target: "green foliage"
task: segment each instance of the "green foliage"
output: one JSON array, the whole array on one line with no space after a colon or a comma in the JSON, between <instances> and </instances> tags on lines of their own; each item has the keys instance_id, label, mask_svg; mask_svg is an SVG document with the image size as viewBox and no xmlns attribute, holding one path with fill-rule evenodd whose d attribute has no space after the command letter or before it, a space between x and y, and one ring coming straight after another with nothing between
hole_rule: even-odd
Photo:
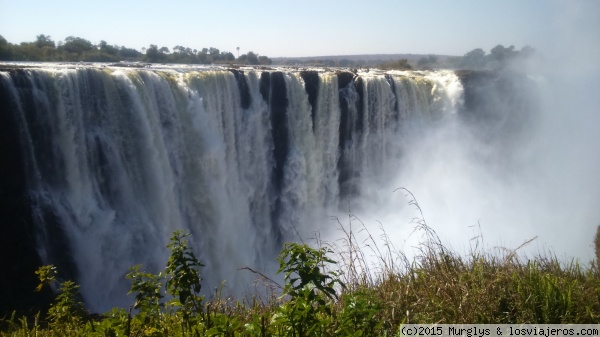
<instances>
[{"instance_id":1,"label":"green foliage","mask_svg":"<svg viewBox=\"0 0 600 337\"><path fill-rule=\"evenodd\" d=\"M166 246L170 249L171 254L168 260L165 271L166 280L166 289L168 294L172 295L175 299L170 302L172 306L178 308L182 316L182 327L183 333L195 331L195 326L199 325L198 319L197 315L203 313L201 306L203 299L199 294L201 286L200 268L204 266L196 257L191 248L188 247L186 237L191 234L180 231L175 231L170 239L170 243Z\"/></svg>"},{"instance_id":2,"label":"green foliage","mask_svg":"<svg viewBox=\"0 0 600 337\"><path fill-rule=\"evenodd\" d=\"M140 312L132 319L127 318L126 330L128 333L133 332L138 332L145 336L159 335L163 332L163 314L162 309L164 305L161 301L163 297L162 290L163 285L162 282L163 278L162 274L155 275L141 270L141 265L137 265L130 268L126 278L130 280L132 285L129 294L135 294L136 303L132 306ZM113 321L122 322L122 312L117 312L112 315ZM114 328L112 322L109 326L110 330Z\"/></svg>"},{"instance_id":3,"label":"green foliage","mask_svg":"<svg viewBox=\"0 0 600 337\"><path fill-rule=\"evenodd\" d=\"M382 308L375 293L370 290L366 289L360 289L355 292L343 294L343 304L337 318L339 323L334 335L353 336L374 336L377 332L381 330L383 323L379 315Z\"/></svg>"},{"instance_id":4,"label":"green foliage","mask_svg":"<svg viewBox=\"0 0 600 337\"><path fill-rule=\"evenodd\" d=\"M93 337L108 337L127 336L131 335L129 328L130 324L129 316L124 309L113 308L109 312L104 314L101 320L93 320L86 323L83 329L83 335Z\"/></svg>"},{"instance_id":5,"label":"green foliage","mask_svg":"<svg viewBox=\"0 0 600 337\"><path fill-rule=\"evenodd\" d=\"M78 291L79 286L72 281L68 280L61 283L58 292L55 302L51 306L48 313L48 317L53 324L60 326L64 324L69 325L76 325L80 321L84 314L83 304L76 298L80 295Z\"/></svg>"},{"instance_id":6,"label":"green foliage","mask_svg":"<svg viewBox=\"0 0 600 337\"><path fill-rule=\"evenodd\" d=\"M337 262L327 257L327 253L334 253L329 249L325 248L315 249L303 244L288 242L284 246L277 259L280 266L278 273L284 273L284 278L286 281L284 292L294 298L304 293L308 288L315 298L319 295L317 291L331 299L337 299L335 288L336 284L344 287L343 282L337 277L337 273L333 272L328 274L324 271L328 264L335 264Z\"/></svg>"},{"instance_id":7,"label":"green foliage","mask_svg":"<svg viewBox=\"0 0 600 337\"><path fill-rule=\"evenodd\" d=\"M142 271L140 271L141 265L137 265L130 268L130 272L126 276L127 279L131 280L132 284L129 294L135 293L136 301L134 305L134 309L147 310L153 310L158 309L161 305L161 300L163 296L161 292L162 288L161 278L162 278L161 274L156 275Z\"/></svg>"},{"instance_id":8,"label":"green foliage","mask_svg":"<svg viewBox=\"0 0 600 337\"><path fill-rule=\"evenodd\" d=\"M252 65L269 65L273 62L267 57L265 56L261 56L251 51L246 54L241 55L238 59L238 63Z\"/></svg>"},{"instance_id":9,"label":"green foliage","mask_svg":"<svg viewBox=\"0 0 600 337\"><path fill-rule=\"evenodd\" d=\"M382 63L379 67L382 69L389 70L393 69L398 70L409 70L413 69L408 60L409 59L398 59L400 60L390 62Z\"/></svg>"},{"instance_id":10,"label":"green foliage","mask_svg":"<svg viewBox=\"0 0 600 337\"><path fill-rule=\"evenodd\" d=\"M250 52L236 59L233 53L220 50L214 47L198 49L192 49L177 45L170 51L168 47L151 44L148 48L143 48L143 53L131 48L109 44L102 39L97 45L81 37L68 36L64 41L54 42L49 35L39 34L33 42L25 42L18 44L11 44L0 35L0 61L47 61L76 62L80 61L95 62L143 61L153 63L209 64L237 63L242 64L267 65L273 62L267 57Z\"/></svg>"},{"instance_id":11,"label":"green foliage","mask_svg":"<svg viewBox=\"0 0 600 337\"><path fill-rule=\"evenodd\" d=\"M242 330L242 325L237 318L237 317L221 313L217 313L212 319L212 327L206 331L206 336L237 336Z\"/></svg>"},{"instance_id":12,"label":"green foliage","mask_svg":"<svg viewBox=\"0 0 600 337\"><path fill-rule=\"evenodd\" d=\"M11 46L8 42L4 37L0 35L0 60L8 60L12 59L12 50Z\"/></svg>"},{"instance_id":13,"label":"green foliage","mask_svg":"<svg viewBox=\"0 0 600 337\"><path fill-rule=\"evenodd\" d=\"M486 53L481 48L477 48L465 54L462 60L460 61L463 67L470 67L478 69L485 67L486 60L485 55Z\"/></svg>"},{"instance_id":14,"label":"green foliage","mask_svg":"<svg viewBox=\"0 0 600 337\"><path fill-rule=\"evenodd\" d=\"M505 47L501 45L498 45L491 49L489 54L486 55L485 51L480 48L475 49L467 53L464 56L453 59L454 67L465 69L474 69L479 70L483 69L494 70L502 69L510 63L514 61L524 60L531 57L535 54L535 50L529 46L525 46L519 51L516 50L514 46Z\"/></svg>"},{"instance_id":15,"label":"green foliage","mask_svg":"<svg viewBox=\"0 0 600 337\"><path fill-rule=\"evenodd\" d=\"M179 304L187 309L194 309L199 313L199 302L202 299L196 295L201 291L201 285L200 268L204 266L195 256L192 250L187 245L187 240L183 239L191 234L179 231L175 231L167 247L172 251L165 270L167 280L166 285L168 293L179 299Z\"/></svg>"},{"instance_id":16,"label":"green foliage","mask_svg":"<svg viewBox=\"0 0 600 337\"><path fill-rule=\"evenodd\" d=\"M39 279L40 283L35 289L37 292L41 291L44 286L49 286L53 284L56 280L57 274L57 268L53 265L45 265L47 266L42 266L35 271L35 273Z\"/></svg>"},{"instance_id":17,"label":"green foliage","mask_svg":"<svg viewBox=\"0 0 600 337\"><path fill-rule=\"evenodd\" d=\"M58 283L58 294L48 310L47 318L50 322L49 327L64 336L76 335L76 332L81 324L85 313L82 303L78 300L79 294L78 290L79 286L72 281L68 280L63 282L57 282L57 277L58 273L56 267L51 265L41 267L35 272L41 284L35 290L39 291L45 286L49 286Z\"/></svg>"},{"instance_id":18,"label":"green foliage","mask_svg":"<svg viewBox=\"0 0 600 337\"><path fill-rule=\"evenodd\" d=\"M47 47L50 48L55 48L55 44L54 41L52 41L50 36L41 34L36 37L36 41L35 43L36 47L41 48Z\"/></svg>"},{"instance_id":19,"label":"green foliage","mask_svg":"<svg viewBox=\"0 0 600 337\"><path fill-rule=\"evenodd\" d=\"M153 45L153 44L147 49L146 50L146 60L149 62L158 62L160 59L160 54L157 45Z\"/></svg>"},{"instance_id":20,"label":"green foliage","mask_svg":"<svg viewBox=\"0 0 600 337\"><path fill-rule=\"evenodd\" d=\"M328 326L332 318L332 301L338 298L335 289L336 284L344 288L345 286L339 278L337 272L326 273L326 266L337 263L326 255L333 252L326 248L314 249L305 244L291 243L286 243L277 259L280 266L278 273L284 273L285 285L283 293L291 297L287 303L283 304L273 317L273 324L278 325L289 325L293 336L303 336L312 335Z\"/></svg>"},{"instance_id":21,"label":"green foliage","mask_svg":"<svg viewBox=\"0 0 600 337\"><path fill-rule=\"evenodd\" d=\"M126 277L132 282L130 293L135 294L135 303L129 310L115 309L95 317L86 314L78 298L77 285L70 281L60 282L55 266L44 266L37 270L40 287L58 285L57 297L46 315L48 322L40 321L40 315L18 318L13 314L10 318L0 320L0 336L299 336L388 336L397 335L399 325L407 323L576 323L597 323L600 319L600 272L595 262L585 269L576 263L564 264L553 258L540 257L521 262L512 250L505 257L474 252L468 257L458 256L443 246L433 231L420 219L417 226L426 233L421 253L412 263L405 260L404 266L393 263L392 250L373 249L384 266L378 267L385 272L376 277L361 276L356 266L366 265L360 258L365 256L357 243L347 245L355 257L355 266L343 266L344 274L331 269L337 265L331 255L344 253L327 248L312 248L304 244L286 243L277 259L285 281L282 292L265 303L255 298L251 303L221 298L222 287L206 304L199 294L201 282L200 272L202 265L184 239L190 235L179 231L173 233L168 248L172 251L165 271L156 275L143 271L139 265L132 267ZM174 298L168 304L161 303L165 296ZM341 279L352 280L347 287Z\"/></svg>"},{"instance_id":22,"label":"green foliage","mask_svg":"<svg viewBox=\"0 0 600 337\"><path fill-rule=\"evenodd\" d=\"M80 54L86 51L90 51L94 48L93 44L89 41L85 39L78 37L70 36L65 38L65 42L59 47L70 53Z\"/></svg>"},{"instance_id":23,"label":"green foliage","mask_svg":"<svg viewBox=\"0 0 600 337\"><path fill-rule=\"evenodd\" d=\"M287 336L311 336L321 334L325 331L332 321L332 307L331 303L327 303L322 297L317 297L309 286L306 286L287 302L280 306L276 312L272 317L271 324L276 327Z\"/></svg>"},{"instance_id":24,"label":"green foliage","mask_svg":"<svg viewBox=\"0 0 600 337\"><path fill-rule=\"evenodd\" d=\"M596 230L596 232L594 240L594 249L596 260L596 265L600 264L600 226L598 226Z\"/></svg>"}]
</instances>

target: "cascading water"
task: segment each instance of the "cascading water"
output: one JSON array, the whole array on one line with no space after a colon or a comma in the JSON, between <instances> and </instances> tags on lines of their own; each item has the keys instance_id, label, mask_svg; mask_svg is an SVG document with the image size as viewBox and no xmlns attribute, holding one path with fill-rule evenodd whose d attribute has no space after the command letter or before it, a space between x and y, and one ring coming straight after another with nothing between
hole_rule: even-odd
<instances>
[{"instance_id":1,"label":"cascading water","mask_svg":"<svg viewBox=\"0 0 600 337\"><path fill-rule=\"evenodd\" d=\"M172 232L177 229L190 230L197 255L206 266L202 273L208 290L226 279L229 291L241 293L249 289L251 276L236 269L246 265L272 274L275 257L282 242L310 236L313 231L330 225L329 217L358 195L369 195L369 190L389 180L384 173L393 169L406 150L406 137L423 137L424 126L455 117L462 93L459 79L451 72L353 73L324 71L275 71L204 69L134 69L92 66L84 67L47 67L0 71L0 84L17 127L30 201L35 224L37 248L43 263L55 263L76 278L88 307L102 312L115 305L129 305L126 295L129 285L124 276L132 265L140 264L153 273L163 268L169 254L165 247Z\"/></svg>"}]
</instances>

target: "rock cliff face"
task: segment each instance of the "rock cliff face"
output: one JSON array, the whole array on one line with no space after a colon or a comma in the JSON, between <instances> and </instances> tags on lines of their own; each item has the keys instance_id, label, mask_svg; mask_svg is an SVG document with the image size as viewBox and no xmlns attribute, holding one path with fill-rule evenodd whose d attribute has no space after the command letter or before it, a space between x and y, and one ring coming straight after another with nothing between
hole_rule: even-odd
<instances>
[{"instance_id":1,"label":"rock cliff face","mask_svg":"<svg viewBox=\"0 0 600 337\"><path fill-rule=\"evenodd\" d=\"M0 299L0 317L14 310L23 313L36 310L47 304L50 294L46 291L40 294L33 292L38 283L34 272L37 267L41 265L41 259L38 253L34 227L34 217L27 191L27 179L21 141L21 135L22 129L14 113L11 93L4 83L0 81L0 157L2 161L0 168L0 272Z\"/></svg>"},{"instance_id":2,"label":"rock cliff face","mask_svg":"<svg viewBox=\"0 0 600 337\"><path fill-rule=\"evenodd\" d=\"M140 263L157 272L167 259L166 242L173 229L187 229L193 234L195 246L207 267L208 284L227 279L230 284L245 284L234 271L242 264L268 271L282 242L294 239L299 231L311 232L309 224L327 218L327 212L363 192L362 177L378 175L403 154L402 133L441 121L458 111L460 116L483 130L482 137L500 137L529 121L528 79L515 75L475 72L457 72L464 91L450 91L447 84L457 79L453 73L365 73L285 70L265 71L245 70L165 71L103 68L59 69L39 68L0 70L0 196L0 314L46 304L51 293L35 294L35 269L42 264L55 263L66 278L76 279L89 309L102 311L115 305L126 305L127 282L123 277L128 267Z\"/></svg>"},{"instance_id":3,"label":"rock cliff face","mask_svg":"<svg viewBox=\"0 0 600 337\"><path fill-rule=\"evenodd\" d=\"M522 136L526 136L527 130L534 121L535 114L539 109L539 98L536 83L525 75L512 72L490 71L457 71L456 75L460 78L464 91L464 103L460 111L461 117L473 125L480 137L490 140L502 139L506 142L518 142Z\"/></svg>"}]
</instances>

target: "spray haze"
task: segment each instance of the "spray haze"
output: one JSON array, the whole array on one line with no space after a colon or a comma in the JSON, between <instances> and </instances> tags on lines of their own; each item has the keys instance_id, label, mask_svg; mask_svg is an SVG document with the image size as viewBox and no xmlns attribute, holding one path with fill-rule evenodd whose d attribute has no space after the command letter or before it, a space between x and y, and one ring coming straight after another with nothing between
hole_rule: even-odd
<instances>
[{"instance_id":1,"label":"spray haze","mask_svg":"<svg viewBox=\"0 0 600 337\"><path fill-rule=\"evenodd\" d=\"M600 73L596 58L600 51L600 13L598 3L558 3L555 26L548 28L548 33L554 35L550 44L544 45L544 39L540 39L540 48L535 57L513 64L491 81L483 82L471 81L474 86L458 95L465 100L462 111L448 115L439 123L403 133L401 137L402 155L395 158L381 178L365 183L370 191L350 210L361 219L372 234L380 233L382 227L395 245L403 248L410 257L415 253L413 249L421 239L412 220L421 214L409 203L412 197L397 187L405 187L413 193L422 210L427 224L435 230L444 243L460 252L467 252L475 245L471 239L480 235L486 251L500 251L516 248L529 239L537 238L518 251L522 256L531 257L537 254L554 254L565 262L574 258L586 263L593 258L592 238L600 221L600 103L597 80ZM485 105L479 105L467 96L467 91L479 95Z\"/></svg>"}]
</instances>

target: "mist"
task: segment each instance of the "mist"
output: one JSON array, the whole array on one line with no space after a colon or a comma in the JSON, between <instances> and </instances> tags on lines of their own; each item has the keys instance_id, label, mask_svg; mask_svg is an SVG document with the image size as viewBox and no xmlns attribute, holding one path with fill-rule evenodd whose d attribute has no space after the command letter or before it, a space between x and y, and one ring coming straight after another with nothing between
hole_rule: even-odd
<instances>
[{"instance_id":1,"label":"mist","mask_svg":"<svg viewBox=\"0 0 600 337\"><path fill-rule=\"evenodd\" d=\"M537 55L526 62L512 65L505 71L522 73L533 85L526 88L528 104L526 109L516 112L506 102L515 98L503 96L501 92L489 92L488 103L493 102L493 115L481 120L465 118L458 112L450 113L439 123L407 132L398 137L400 157L390 160L381 177L364 180L361 199L344 207L361 220L352 221L355 233L366 229L374 238L386 233L391 243L410 258L416 254L415 247L423 240L422 233L415 232L414 218L422 218L435 231L445 245L460 254L467 254L475 248L484 252L501 255L508 250L515 250L523 260L539 255L554 256L565 263L574 260L587 264L594 255L593 238L600 219L600 102L597 80L600 76L597 57L600 53L600 13L598 4L563 3L557 5L555 26L547 28L551 37L540 38ZM327 239L334 241L343 235L336 224L329 224ZM335 214L346 228L351 224L346 213ZM412 196L400 188L407 188L414 196L423 214L411 204ZM365 239L365 231L359 239ZM522 93L521 88L512 88Z\"/></svg>"}]
</instances>

